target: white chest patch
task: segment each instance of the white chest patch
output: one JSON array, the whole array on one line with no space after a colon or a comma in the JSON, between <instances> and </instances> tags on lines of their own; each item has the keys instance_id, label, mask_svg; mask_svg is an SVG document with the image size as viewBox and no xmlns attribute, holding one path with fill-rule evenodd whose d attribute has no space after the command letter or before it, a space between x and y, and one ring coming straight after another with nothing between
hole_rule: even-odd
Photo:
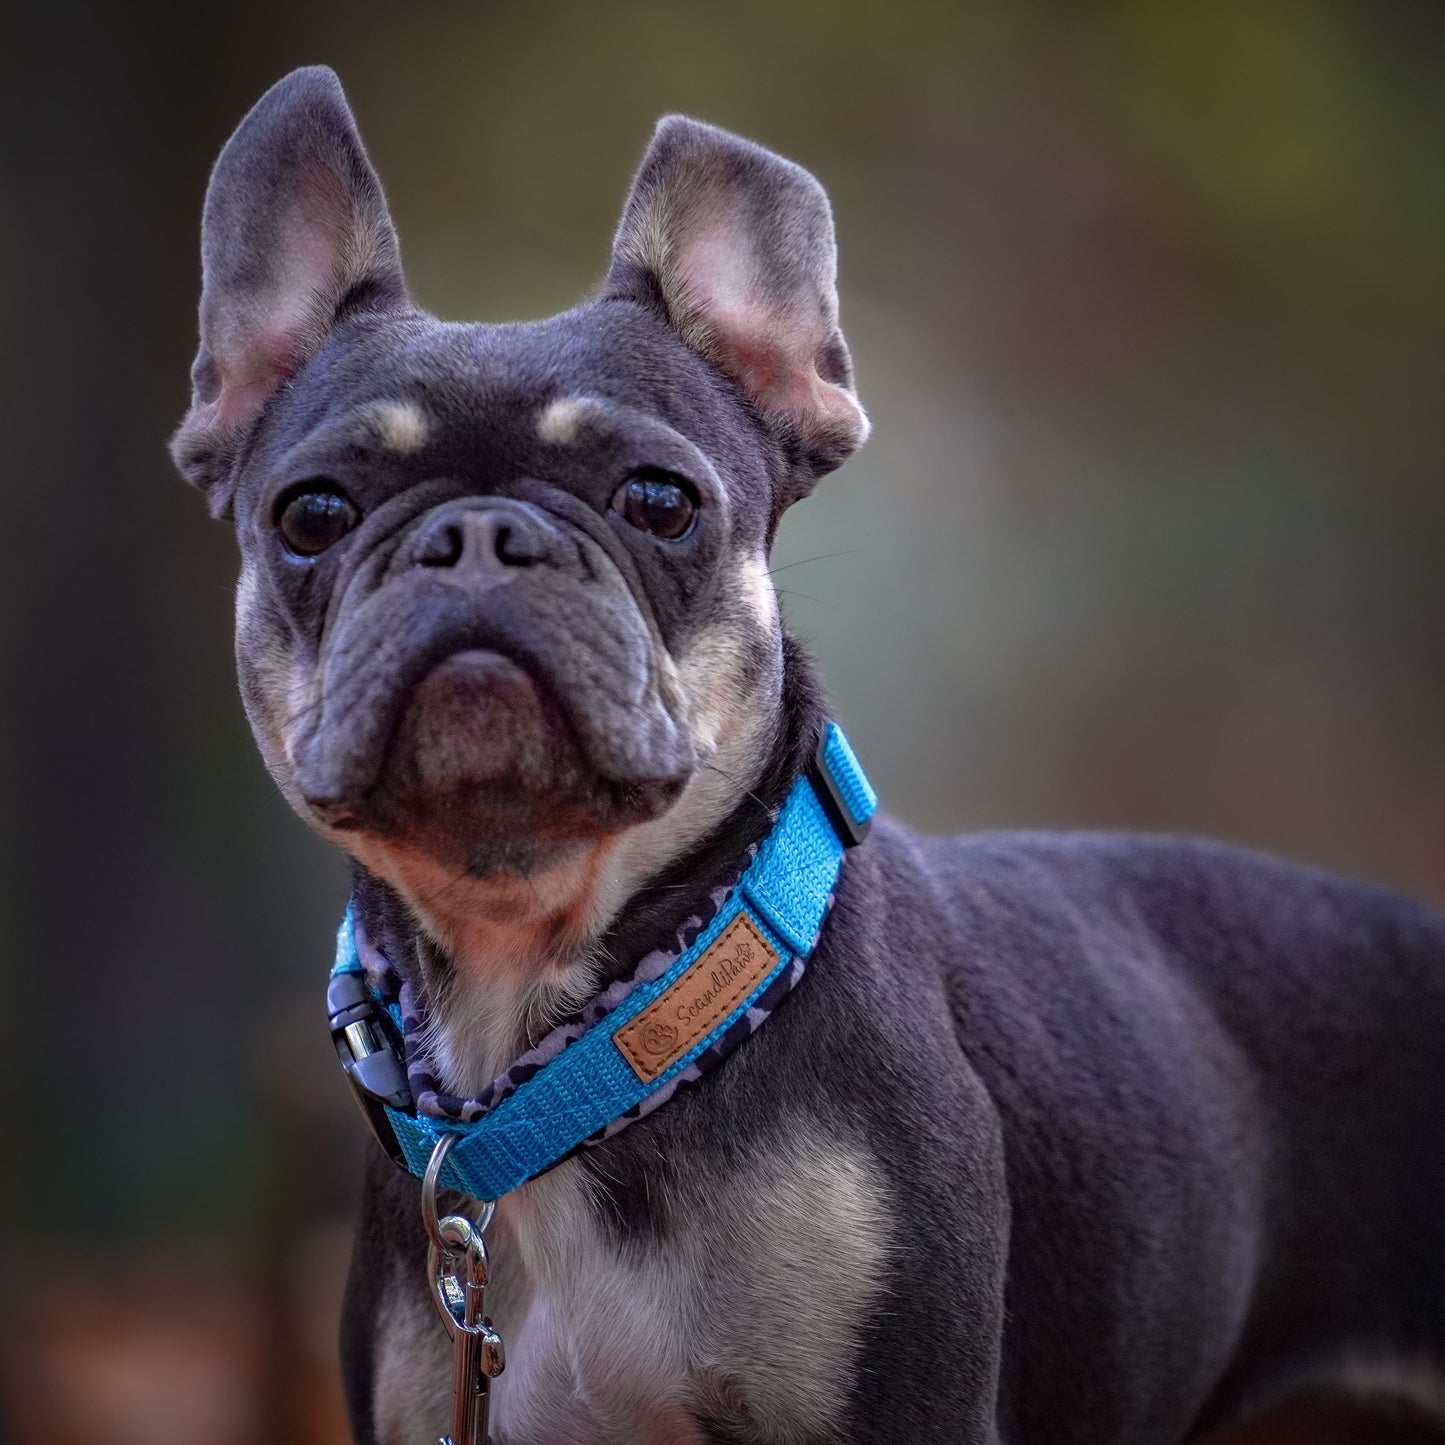
<instances>
[{"instance_id":1,"label":"white chest patch","mask_svg":"<svg viewBox=\"0 0 1445 1445\"><path fill-rule=\"evenodd\" d=\"M492 1434L497 1445L685 1445L698 1440L698 1417L725 1417L740 1439L769 1443L829 1433L848 1395L863 1322L875 1297L888 1247L888 1207L874 1170L862 1151L800 1130L774 1146L766 1157L724 1179L692 1182L663 1202L674 1227L645 1247L612 1243L600 1224L608 1204L575 1160L565 1164L503 1201L488 1236L493 1266L488 1309L507 1346L508 1368L493 1385ZM450 1386L450 1346L419 1281L398 1280L378 1323L375 1413L378 1439L390 1445L433 1439L445 1425Z\"/></svg>"}]
</instances>

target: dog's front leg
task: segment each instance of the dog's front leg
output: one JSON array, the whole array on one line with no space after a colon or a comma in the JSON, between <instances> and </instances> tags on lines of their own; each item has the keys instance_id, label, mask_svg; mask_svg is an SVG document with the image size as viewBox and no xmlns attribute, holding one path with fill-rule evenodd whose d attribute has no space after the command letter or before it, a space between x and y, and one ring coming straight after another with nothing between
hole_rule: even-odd
<instances>
[{"instance_id":1,"label":"dog's front leg","mask_svg":"<svg viewBox=\"0 0 1445 1445\"><path fill-rule=\"evenodd\" d=\"M1003 1435L998 1421L1010 1212L1001 1177L987 1179L986 1150L970 1161L959 1160L958 1191L950 1195L923 1187L898 1202L893 1244L885 1271L885 1290L866 1320L842 1438L859 1445L997 1445Z\"/></svg>"}]
</instances>

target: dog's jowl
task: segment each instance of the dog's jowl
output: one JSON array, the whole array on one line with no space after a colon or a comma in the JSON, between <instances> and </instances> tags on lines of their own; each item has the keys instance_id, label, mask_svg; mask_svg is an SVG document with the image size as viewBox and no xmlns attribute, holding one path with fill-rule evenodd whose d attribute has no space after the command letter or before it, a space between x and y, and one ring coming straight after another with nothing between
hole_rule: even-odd
<instances>
[{"instance_id":1,"label":"dog's jowl","mask_svg":"<svg viewBox=\"0 0 1445 1445\"><path fill-rule=\"evenodd\" d=\"M265 761L294 809L356 862L342 973L406 1075L392 1108L372 1110L381 1142L369 1170L342 1334L349 1405L359 1441L431 1442L448 1419L452 1350L433 1305L419 1208L418 1143L455 1135L452 1183L497 1194L486 1305L509 1356L489 1390L495 1444L863 1441L1171 1445L1241 1417L1293 1389L1391 1380L1438 1409L1445 1342L1445 922L1389 893L1214 845L1130 836L996 835L926 840L879 816L804 655L782 630L766 563L779 517L860 446L868 432L839 323L833 226L823 189L798 166L721 130L676 116L660 122L633 184L595 300L526 326L441 323L411 304L386 204L334 75L315 68L290 75L259 101L219 156L204 208L200 353L173 456L238 536L237 653L243 699Z\"/></svg>"}]
</instances>

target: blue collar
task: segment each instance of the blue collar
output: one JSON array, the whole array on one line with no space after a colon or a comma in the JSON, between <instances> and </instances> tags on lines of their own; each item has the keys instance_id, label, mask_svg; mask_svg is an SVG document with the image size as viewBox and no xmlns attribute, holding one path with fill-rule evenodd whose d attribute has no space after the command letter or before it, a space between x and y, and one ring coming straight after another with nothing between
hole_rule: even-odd
<instances>
[{"instance_id":1,"label":"blue collar","mask_svg":"<svg viewBox=\"0 0 1445 1445\"><path fill-rule=\"evenodd\" d=\"M481 1200L495 1200L586 1145L599 1142L655 1108L717 1063L760 1026L801 977L830 906L845 850L864 837L878 801L841 729L826 724L812 765L794 784L772 828L733 887L676 956L652 955L516 1062L475 1101L450 1101L416 1088L420 1029L406 1028L393 972L363 937L349 905L342 924L326 1002L338 1057L373 1133L393 1160L420 1178L440 1138L457 1135L441 1173L441 1184Z\"/></svg>"}]
</instances>

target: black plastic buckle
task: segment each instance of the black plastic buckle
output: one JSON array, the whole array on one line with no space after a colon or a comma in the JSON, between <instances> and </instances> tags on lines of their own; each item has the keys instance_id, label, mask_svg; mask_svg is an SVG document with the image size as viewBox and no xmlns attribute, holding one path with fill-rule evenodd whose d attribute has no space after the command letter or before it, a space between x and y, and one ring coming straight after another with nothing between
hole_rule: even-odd
<instances>
[{"instance_id":1,"label":"black plastic buckle","mask_svg":"<svg viewBox=\"0 0 1445 1445\"><path fill-rule=\"evenodd\" d=\"M368 1126L386 1154L401 1167L407 1167L405 1155L386 1114L386 1106L408 1112L415 1106L402 1060L402 1041L391 1017L375 998L361 973L349 972L333 975L327 989L327 1007L331 1035L341 1065Z\"/></svg>"},{"instance_id":2,"label":"black plastic buckle","mask_svg":"<svg viewBox=\"0 0 1445 1445\"><path fill-rule=\"evenodd\" d=\"M807 768L807 775L829 820L846 848L857 846L866 838L871 826L871 818L860 821L854 818L824 758L827 731L825 727L819 737L813 757Z\"/></svg>"}]
</instances>

